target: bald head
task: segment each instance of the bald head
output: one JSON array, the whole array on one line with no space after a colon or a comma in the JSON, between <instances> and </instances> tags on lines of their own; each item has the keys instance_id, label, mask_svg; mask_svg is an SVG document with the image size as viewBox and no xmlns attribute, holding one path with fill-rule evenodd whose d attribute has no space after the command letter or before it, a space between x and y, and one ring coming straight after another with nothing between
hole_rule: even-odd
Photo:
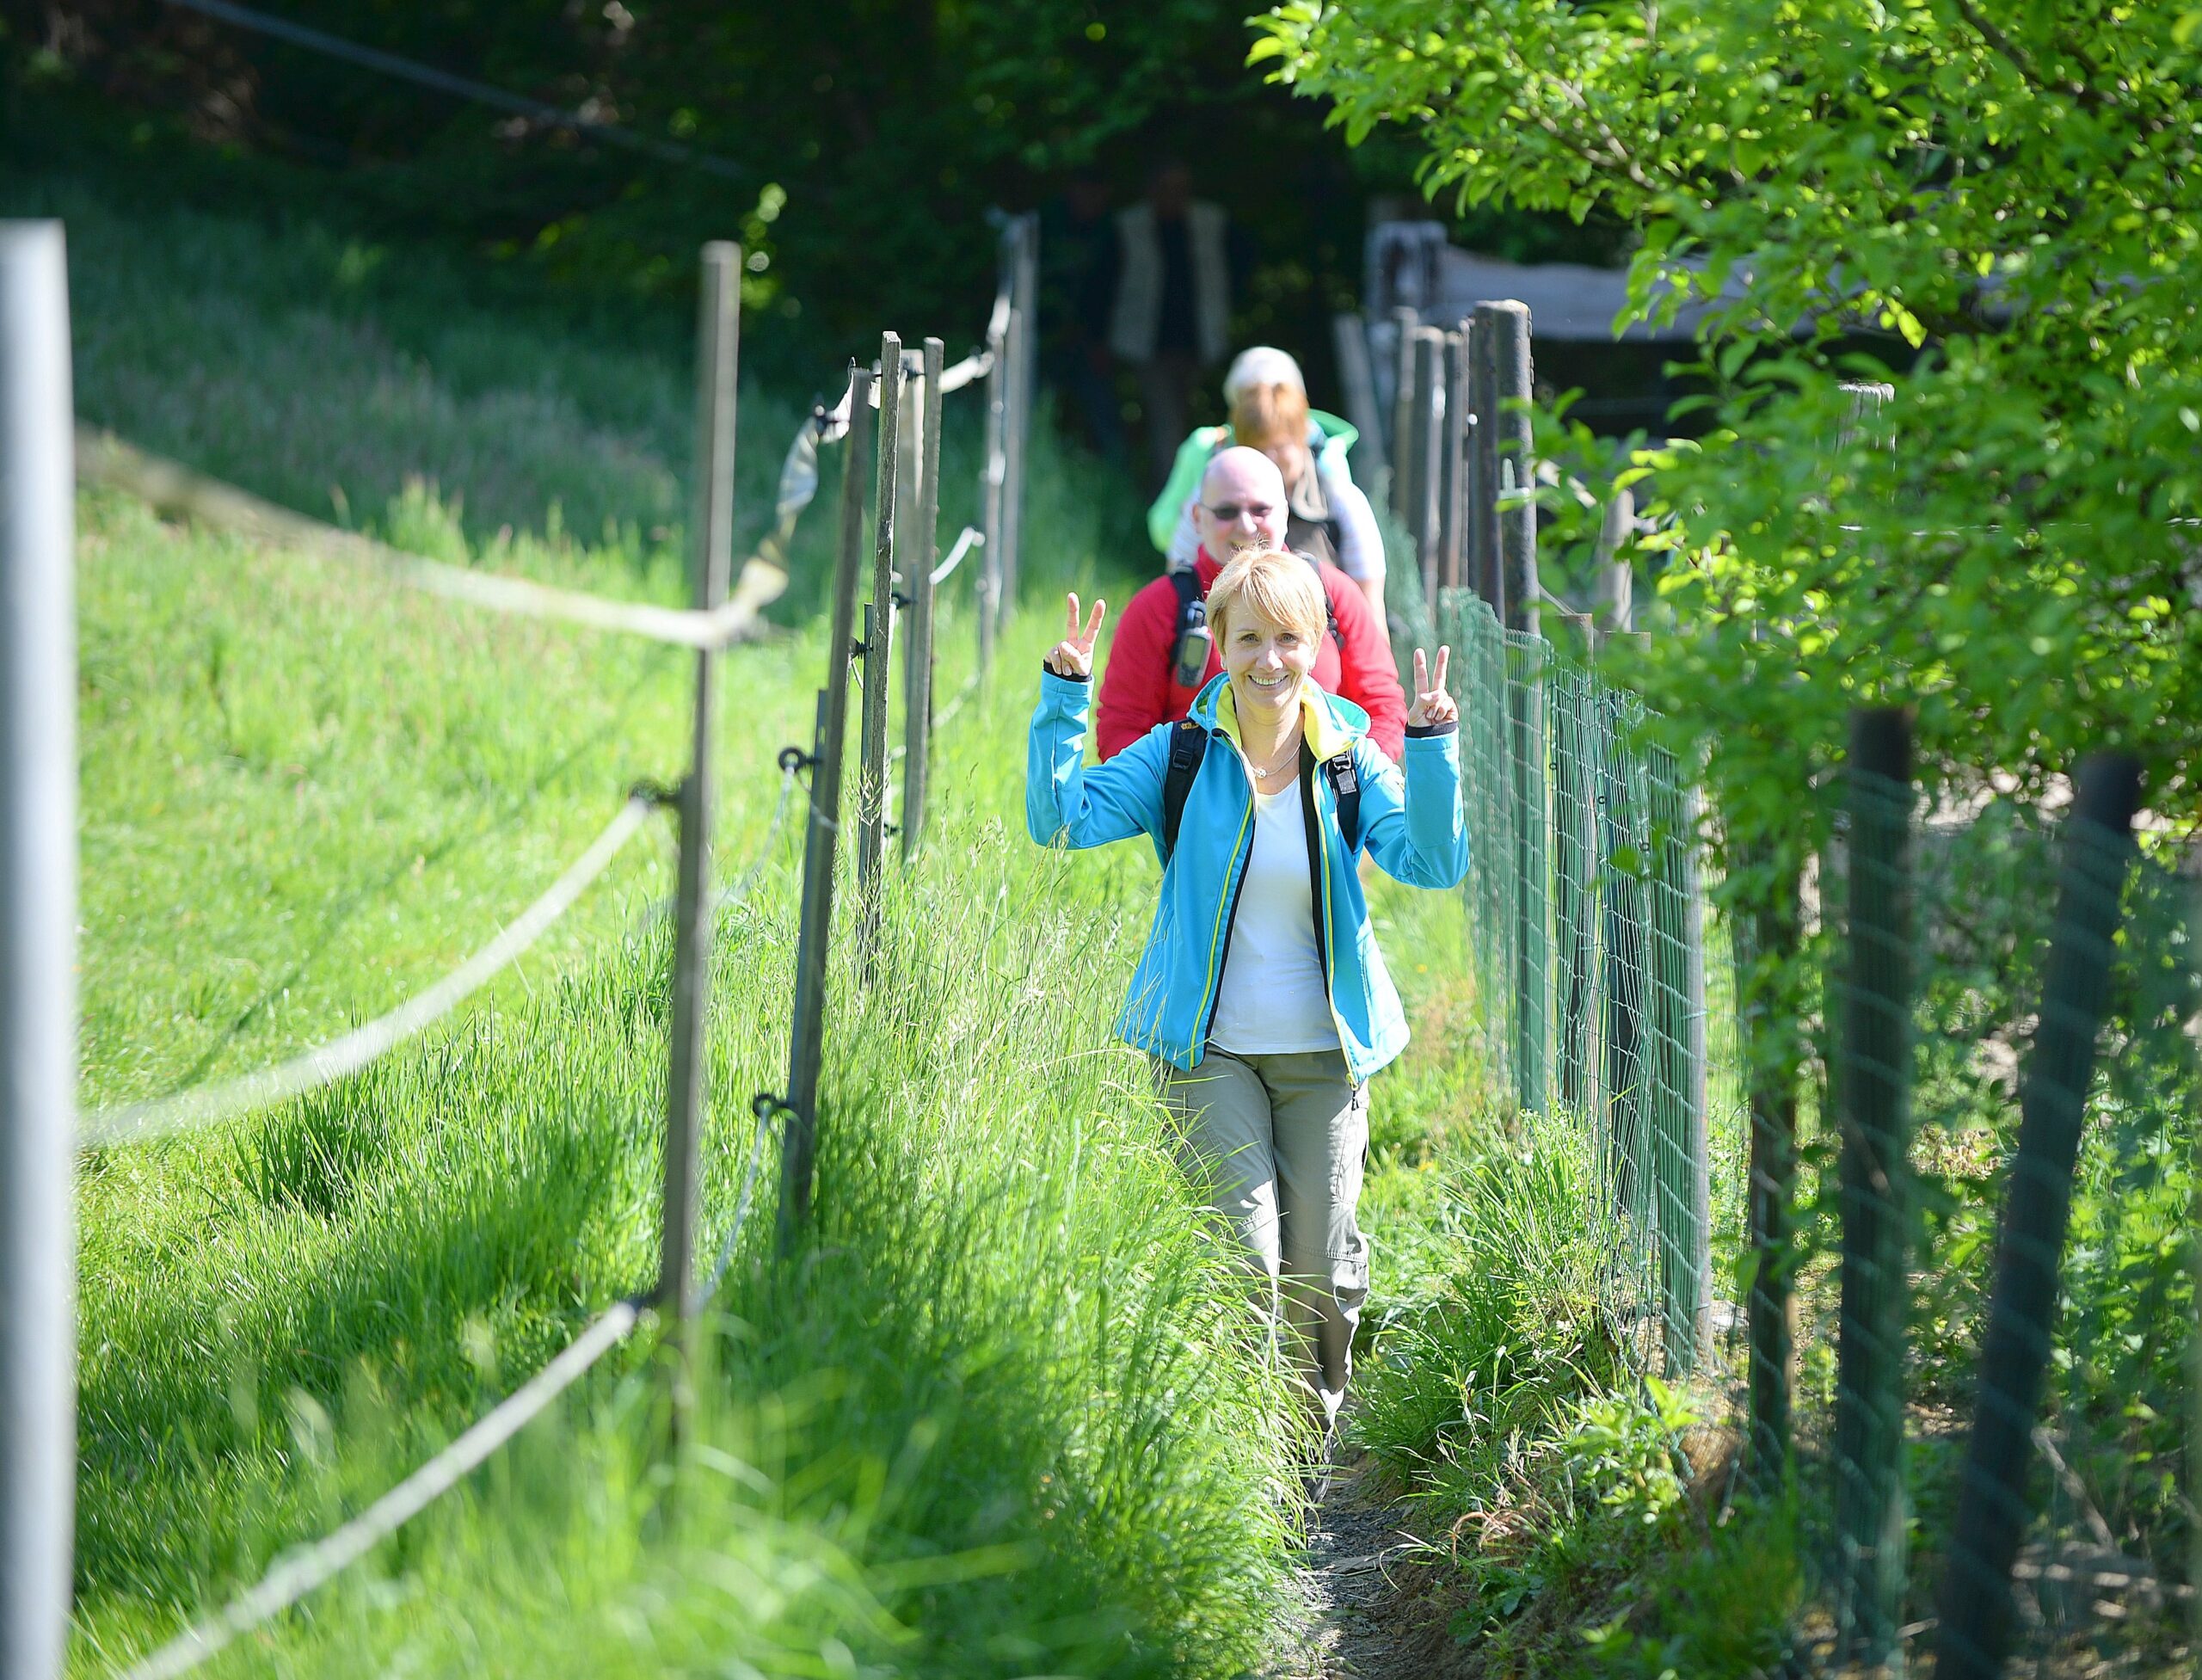
<instances>
[{"instance_id":1,"label":"bald head","mask_svg":"<svg viewBox=\"0 0 2202 1680\"><path fill-rule=\"evenodd\" d=\"M1241 446L1223 449L1212 458L1204 475L1193 516L1196 532L1211 559L1222 563L1241 549L1254 547L1282 548L1289 517L1284 479L1275 462L1259 450Z\"/></svg>"}]
</instances>

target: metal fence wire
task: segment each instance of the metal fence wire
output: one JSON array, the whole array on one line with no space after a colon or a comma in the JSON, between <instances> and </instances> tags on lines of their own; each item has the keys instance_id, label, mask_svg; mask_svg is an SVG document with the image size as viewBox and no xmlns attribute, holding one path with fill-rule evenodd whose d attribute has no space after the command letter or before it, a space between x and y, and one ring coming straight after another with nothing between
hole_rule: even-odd
<instances>
[{"instance_id":1,"label":"metal fence wire","mask_svg":"<svg viewBox=\"0 0 2202 1680\"><path fill-rule=\"evenodd\" d=\"M1460 691L1463 797L1474 865L1466 889L1487 1060L1515 1108L1562 1114L1585 1129L1596 1149L1608 1248L1602 1283L1608 1324L1635 1367L1679 1376L1703 1367L1715 1336L1733 1327L1733 1310L1715 1310L1713 1259L1718 1213L1731 1250L1741 1234L1737 1197L1713 1195L1715 1166L1726 1190L1740 1182L1743 1122L1732 1023L1709 1020L1706 1003L1707 932L1695 834L1695 792L1670 755L1635 745L1642 705L1535 634L1507 630L1474 593L1445 589L1438 599L1437 638L1451 645Z\"/></svg>"},{"instance_id":2,"label":"metal fence wire","mask_svg":"<svg viewBox=\"0 0 2202 1680\"><path fill-rule=\"evenodd\" d=\"M1807 1585L1792 1610L1792 1673L1942 1676L2167 1676L2193 1671L2202 1533L2196 1507L2198 1116L2195 889L2168 840L2139 846L2081 772L2072 803L1917 791L1899 714L1861 714L1849 765L1799 812L1799 835L1832 835L1793 882L1789 920L1731 926L1691 768L1644 742L1642 701L1602 679L1587 649L1505 629L1474 593L1444 589L1428 618L1411 583L1393 606L1409 635L1450 643L1461 717L1462 796L1475 865L1465 889L1485 1060L1506 1105L1580 1128L1595 1154L1607 1329L1627 1369L1682 1379L1732 1406L1748 1477L1792 1524ZM1752 1186L1752 1051L1777 1037L1791 1047L1789 1087L1762 1105L1761 1179ZM1790 971L1777 1034L1755 989L1750 1037L1738 1001L1771 929Z\"/></svg>"}]
</instances>

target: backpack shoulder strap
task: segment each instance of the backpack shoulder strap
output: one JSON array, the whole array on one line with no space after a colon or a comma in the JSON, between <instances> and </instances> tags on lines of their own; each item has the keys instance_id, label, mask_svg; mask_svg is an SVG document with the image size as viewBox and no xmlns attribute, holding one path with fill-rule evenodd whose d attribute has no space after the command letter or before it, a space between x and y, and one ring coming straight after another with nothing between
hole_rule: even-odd
<instances>
[{"instance_id":1,"label":"backpack shoulder strap","mask_svg":"<svg viewBox=\"0 0 2202 1680\"><path fill-rule=\"evenodd\" d=\"M1163 788L1162 854L1166 867L1174 852L1184 809L1209 744L1209 731L1191 717L1178 722L1170 736L1169 760Z\"/></svg>"},{"instance_id":2,"label":"backpack shoulder strap","mask_svg":"<svg viewBox=\"0 0 2202 1680\"><path fill-rule=\"evenodd\" d=\"M1172 568L1168 574L1178 598L1174 631L1164 651L1172 681L1178 686L1198 690L1205 674L1213 641L1206 627L1205 600L1194 569Z\"/></svg>"},{"instance_id":3,"label":"backpack shoulder strap","mask_svg":"<svg viewBox=\"0 0 2202 1680\"><path fill-rule=\"evenodd\" d=\"M1324 562L1316 555L1295 550L1315 572L1324 599L1326 630L1343 655L1345 647L1345 641L1324 572Z\"/></svg>"},{"instance_id":4,"label":"backpack shoulder strap","mask_svg":"<svg viewBox=\"0 0 2202 1680\"><path fill-rule=\"evenodd\" d=\"M1202 603L1202 599L1196 573L1192 569L1173 567L1167 573L1175 590L1178 600L1177 637L1182 637L1189 626L1188 621L1196 606Z\"/></svg>"},{"instance_id":5,"label":"backpack shoulder strap","mask_svg":"<svg viewBox=\"0 0 2202 1680\"><path fill-rule=\"evenodd\" d=\"M1350 855L1358 850L1360 819L1360 790L1357 774L1350 749L1324 761L1321 771L1332 787L1339 828Z\"/></svg>"}]
</instances>

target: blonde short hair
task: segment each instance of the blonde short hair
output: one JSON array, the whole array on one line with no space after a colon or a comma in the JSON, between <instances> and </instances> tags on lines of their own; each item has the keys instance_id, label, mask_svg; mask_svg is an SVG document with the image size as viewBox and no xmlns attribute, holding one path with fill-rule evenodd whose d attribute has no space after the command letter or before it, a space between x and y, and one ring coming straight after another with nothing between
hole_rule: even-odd
<instances>
[{"instance_id":1,"label":"blonde short hair","mask_svg":"<svg viewBox=\"0 0 2202 1680\"><path fill-rule=\"evenodd\" d=\"M1328 614L1324 587L1316 569L1305 557L1282 549L1256 548L1240 551L1224 565L1206 596L1206 619L1220 642L1227 618L1240 600L1276 625L1302 631L1312 639L1322 635Z\"/></svg>"},{"instance_id":2,"label":"blonde short hair","mask_svg":"<svg viewBox=\"0 0 2202 1680\"><path fill-rule=\"evenodd\" d=\"M1266 452L1278 445L1306 446L1309 435L1310 409L1304 391L1280 384L1254 384L1245 388L1233 402L1229 418L1235 442Z\"/></svg>"}]
</instances>

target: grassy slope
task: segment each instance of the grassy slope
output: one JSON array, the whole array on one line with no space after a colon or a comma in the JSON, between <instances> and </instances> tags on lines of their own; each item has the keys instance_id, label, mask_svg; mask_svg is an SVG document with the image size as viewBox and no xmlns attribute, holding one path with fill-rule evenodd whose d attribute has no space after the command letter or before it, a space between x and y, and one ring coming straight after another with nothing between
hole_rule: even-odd
<instances>
[{"instance_id":1,"label":"grassy slope","mask_svg":"<svg viewBox=\"0 0 2202 1680\"><path fill-rule=\"evenodd\" d=\"M1188 1218L1132 1057L1108 1043L1106 988L1064 988L1049 954L1073 947L1096 972L1127 969L1147 865L1043 858L1015 834L1023 696L1008 688L947 738L937 854L899 908L889 984L841 998L819 1244L795 1277L745 1264L731 1289L723 1438L773 1440L794 1486L704 1484L683 1503L741 1507L695 1542L711 1558L760 1510L788 1521L776 1568L839 1534L851 1594L820 1622L860 1647L858 1601L882 1599L920 1632L872 1626L873 1652L922 1671L1233 1671L1265 1640L1281 1576L1285 1447L1233 1326L1241 1311ZM332 1095L212 1138L101 1156L83 1176L83 1470L79 1566L83 1659L132 1649L181 1605L252 1573L537 1364L595 1308L649 1278L663 1038L663 938L642 914L663 865L643 854L590 900L565 948L466 1021ZM157 619L188 646L211 613L254 655L226 711L156 651L87 676L88 1045L91 1079L122 1089L165 1086L207 1058L246 1066L384 1003L477 938L600 819L626 772L657 769L678 737L678 673L558 631L508 648L289 559L163 531L124 506L87 504L87 646ZM596 1474L640 1490L606 1508L536 1453L514 1492L529 1520L452 1519L416 1564L448 1586L390 1615L354 1588L243 1668L453 1662L480 1627L478 1569L518 1568L503 1548L557 1551L581 1572L567 1609L501 1620L506 1660L601 1673L623 1615L744 1650L760 1634L645 1532L647 1419L582 1442ZM724 919L708 1229L721 1228L734 1195L749 1092L780 1085L793 938L790 846ZM774 749L820 657L814 640L741 654L730 674L728 797L742 857L761 829ZM232 1031L231 1000L194 1012L207 972L287 975L289 998ZM348 594L362 624L332 679L329 631ZM255 587L194 597L218 563L249 574ZM238 717L278 737L256 756L237 752ZM317 707L295 698L334 680L350 698ZM397 887L354 903L354 871ZM471 704L427 700L447 678ZM140 610L169 590L173 618Z\"/></svg>"},{"instance_id":2,"label":"grassy slope","mask_svg":"<svg viewBox=\"0 0 2202 1680\"><path fill-rule=\"evenodd\" d=\"M935 853L898 907L888 984L839 996L818 1238L794 1271L760 1265L769 1203L729 1283L700 1442L667 1505L647 1358L638 1352L389 1554L216 1671L656 1671L747 1660L773 1672L1236 1672L1269 1645L1283 1585L1290 1445L1245 1346L1244 1307L1188 1213L1134 1058L1109 1041L1109 995L1128 964L1153 866L1137 857L1047 860L1018 833L1023 685L1010 681L946 735ZM77 1668L99 1672L372 1493L649 1271L663 1036L663 938L644 914L666 873L660 840L638 844L550 945L465 1019L341 1090L218 1135L89 1160L82 1179L83 1355ZM677 763L683 686L680 657L392 598L342 570L161 525L114 497L82 504L87 1099L114 1101L273 1060L412 991L512 914L604 820L629 778ZM791 846L781 845L751 901L724 914L706 1229L723 1228L748 1132L747 1092L780 1085L793 936ZM218 391L324 366L340 422L372 331L328 346L310 311L263 317L206 289L171 314L169 405L188 369ZM776 747L792 737L822 662L812 633L730 662L723 875L762 837ZM1092 587L1107 496L1043 465L1031 531L1048 566ZM489 557L514 569L665 596L673 580L647 547L590 551L550 540ZM410 542L456 552L466 539L417 495L378 516ZM233 223L203 230L226 268L249 274L285 244ZM132 299L78 285L77 330L95 340ZM151 440L219 469L220 418ZM1010 637L1012 670L1048 632L1044 608ZM969 629L950 621L943 686L963 676ZM175 231L114 220L100 235L122 244ZM258 319L251 375L222 355ZM114 366L83 360L93 415ZM467 419L494 441L504 409L486 400ZM403 487L376 457L361 485ZM1063 951L1096 985L1061 984ZM200 305L219 330L192 341Z\"/></svg>"}]
</instances>

